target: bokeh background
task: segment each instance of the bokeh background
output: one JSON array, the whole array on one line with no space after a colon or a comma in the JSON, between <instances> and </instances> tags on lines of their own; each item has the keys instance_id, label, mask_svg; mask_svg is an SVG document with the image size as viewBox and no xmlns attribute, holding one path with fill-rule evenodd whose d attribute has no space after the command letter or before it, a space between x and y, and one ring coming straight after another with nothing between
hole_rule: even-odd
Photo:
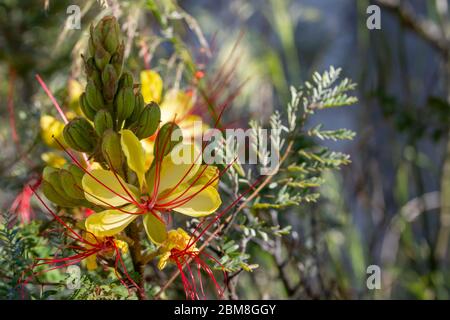
<instances>
[{"instance_id":1,"label":"bokeh background","mask_svg":"<svg viewBox=\"0 0 450 320\"><path fill-rule=\"evenodd\" d=\"M227 117L241 119L243 127L248 119L267 120L271 114L289 102L289 85L300 86L313 72L326 70L330 65L343 68L343 74L357 83L358 104L347 108L317 113L307 126L323 123L330 129L345 127L358 133L352 141L324 143L351 155L352 163L338 172L327 174L318 203L294 207L287 216L280 217L281 225L292 224L291 234L282 240L285 247L291 249L289 259L277 255L270 246L250 246L251 262L260 265L258 269L241 277L235 291L238 298L342 299L389 298L412 299L449 299L450 290L449 245L450 223L450 146L449 133L450 107L449 58L450 23L447 1L341 0L180 0L178 5L190 15L188 20L179 19L161 33L150 1L34 1L0 0L0 208L8 210L15 198L43 166L38 156L45 148L39 142L39 115L53 108L35 79L36 72L46 79L57 95L63 99L68 78L82 79L80 57L90 22L106 12L118 15L128 35L128 64L133 71L145 67L146 50L165 63L161 71L168 82L177 80L177 66L170 65L171 45L157 42L171 32L177 35L180 47L185 46L192 54L194 63L207 65L206 71L213 72L225 63L233 64L235 85L246 82ZM79 4L82 9L81 31L65 29L66 9L69 4ZM366 8L373 3L381 8L381 30L368 30ZM366 284L368 265L379 265L382 274L381 289L369 290ZM13 133L10 114L13 104L17 137ZM202 45L204 39L210 43L211 55L207 56Z\"/></svg>"}]
</instances>

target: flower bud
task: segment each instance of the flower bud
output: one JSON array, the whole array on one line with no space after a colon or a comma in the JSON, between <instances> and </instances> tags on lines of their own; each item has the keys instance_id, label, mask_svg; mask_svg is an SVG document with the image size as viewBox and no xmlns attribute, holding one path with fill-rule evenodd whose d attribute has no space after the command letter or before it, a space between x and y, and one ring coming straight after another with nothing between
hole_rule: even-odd
<instances>
[{"instance_id":1,"label":"flower bud","mask_svg":"<svg viewBox=\"0 0 450 320\"><path fill-rule=\"evenodd\" d=\"M124 87L126 88L121 88L118 93L115 100L115 109L118 121L119 121L119 126L121 125L124 120L125 120L133 113L135 101L134 93L132 88Z\"/></svg>"},{"instance_id":2,"label":"flower bud","mask_svg":"<svg viewBox=\"0 0 450 320\"><path fill-rule=\"evenodd\" d=\"M86 86L86 91L85 89L86 96L86 100L89 106L93 109L97 111L103 108L104 106L104 102L103 97L101 92L97 87L92 80L89 80Z\"/></svg>"},{"instance_id":3,"label":"flower bud","mask_svg":"<svg viewBox=\"0 0 450 320\"><path fill-rule=\"evenodd\" d=\"M103 92L103 96L106 101L108 102L112 102L117 91L118 79L115 68L111 64L107 64L104 69L102 73Z\"/></svg>"},{"instance_id":4,"label":"flower bud","mask_svg":"<svg viewBox=\"0 0 450 320\"><path fill-rule=\"evenodd\" d=\"M92 57L84 61L85 70L88 80L92 80L96 86L100 88L102 84L100 74L97 68L95 63L95 59Z\"/></svg>"},{"instance_id":5,"label":"flower bud","mask_svg":"<svg viewBox=\"0 0 450 320\"><path fill-rule=\"evenodd\" d=\"M81 188L81 184L77 180L70 172L70 171L64 169L60 169L62 170L59 170L59 178L61 182L61 186L63 187L65 193L72 199L77 200L81 200L85 199L84 194L84 193Z\"/></svg>"},{"instance_id":6,"label":"flower bud","mask_svg":"<svg viewBox=\"0 0 450 320\"><path fill-rule=\"evenodd\" d=\"M139 117L145 106L144 98L140 92L139 92L135 94L135 101L134 108L133 112L127 120L126 127L128 127L132 124L136 122L139 118Z\"/></svg>"},{"instance_id":7,"label":"flower bud","mask_svg":"<svg viewBox=\"0 0 450 320\"><path fill-rule=\"evenodd\" d=\"M149 137L155 133L158 128L160 121L161 116L161 112L159 106L153 102L144 107L144 108L140 114L138 120L135 125L135 134L139 139L143 139Z\"/></svg>"},{"instance_id":8,"label":"flower bud","mask_svg":"<svg viewBox=\"0 0 450 320\"><path fill-rule=\"evenodd\" d=\"M107 51L112 54L116 51L121 41L121 36L119 24L114 16L105 16L97 25L94 29L94 41L101 41L102 44Z\"/></svg>"},{"instance_id":9,"label":"flower bud","mask_svg":"<svg viewBox=\"0 0 450 320\"><path fill-rule=\"evenodd\" d=\"M133 80L133 76L128 72L124 72L121 77L120 79L119 86L121 88L133 88L134 81Z\"/></svg>"},{"instance_id":10,"label":"flower bud","mask_svg":"<svg viewBox=\"0 0 450 320\"><path fill-rule=\"evenodd\" d=\"M93 108L92 109L89 105L86 98L86 94L85 93L82 93L81 97L80 95L80 106L81 110L86 117L93 122L96 112Z\"/></svg>"},{"instance_id":11,"label":"flower bud","mask_svg":"<svg viewBox=\"0 0 450 320\"><path fill-rule=\"evenodd\" d=\"M103 156L111 168L117 172L121 172L124 159L124 156L121 147L120 141L120 137L118 133L110 129L104 132L102 139L102 150Z\"/></svg>"},{"instance_id":12,"label":"flower bud","mask_svg":"<svg viewBox=\"0 0 450 320\"><path fill-rule=\"evenodd\" d=\"M53 192L54 190L54 196L58 195L61 200L62 198L66 204L67 202L68 206L75 206L76 202L76 201L72 200L70 196L66 193L66 190L62 183L60 175L60 170L57 170L48 175L48 180L44 180L51 185L52 189Z\"/></svg>"},{"instance_id":13,"label":"flower bud","mask_svg":"<svg viewBox=\"0 0 450 320\"><path fill-rule=\"evenodd\" d=\"M77 184L81 185L81 182L84 175L85 174L83 170L76 165L72 164L69 164L67 168L68 171L72 174L75 179L77 183Z\"/></svg>"},{"instance_id":14,"label":"flower bud","mask_svg":"<svg viewBox=\"0 0 450 320\"><path fill-rule=\"evenodd\" d=\"M113 128L113 120L111 114L107 111L103 109L102 110L98 111L94 119L94 127L99 136L102 136L105 130Z\"/></svg>"},{"instance_id":15,"label":"flower bud","mask_svg":"<svg viewBox=\"0 0 450 320\"><path fill-rule=\"evenodd\" d=\"M108 63L110 62L111 58L111 54L102 47L104 46L98 45L97 44L94 57L96 65L99 70L103 70Z\"/></svg>"},{"instance_id":16,"label":"flower bud","mask_svg":"<svg viewBox=\"0 0 450 320\"><path fill-rule=\"evenodd\" d=\"M66 199L58 193L50 183L45 180L43 180L41 186L42 190L47 199L51 201L53 203L61 207L73 207L76 205L70 201L71 200Z\"/></svg>"},{"instance_id":17,"label":"flower bud","mask_svg":"<svg viewBox=\"0 0 450 320\"><path fill-rule=\"evenodd\" d=\"M47 180L48 182L50 176L53 172L57 172L58 169L55 168L50 166L45 166L47 167L44 167L42 176L43 178L43 180Z\"/></svg>"},{"instance_id":18,"label":"flower bud","mask_svg":"<svg viewBox=\"0 0 450 320\"><path fill-rule=\"evenodd\" d=\"M85 118L77 117L69 122L65 127L63 132L64 138L69 146L73 149L82 152L86 152L90 153L94 151L98 138L93 127Z\"/></svg>"},{"instance_id":19,"label":"flower bud","mask_svg":"<svg viewBox=\"0 0 450 320\"><path fill-rule=\"evenodd\" d=\"M115 69L116 70L116 74L119 75L122 73L124 56L125 47L124 43L121 43L118 48L116 52L111 58L111 63Z\"/></svg>"},{"instance_id":20,"label":"flower bud","mask_svg":"<svg viewBox=\"0 0 450 320\"><path fill-rule=\"evenodd\" d=\"M179 126L172 122L168 122L160 128L157 135L154 147L154 153L155 157L160 157L163 150L164 156L168 154L178 143L182 142L183 138L182 132Z\"/></svg>"}]
</instances>

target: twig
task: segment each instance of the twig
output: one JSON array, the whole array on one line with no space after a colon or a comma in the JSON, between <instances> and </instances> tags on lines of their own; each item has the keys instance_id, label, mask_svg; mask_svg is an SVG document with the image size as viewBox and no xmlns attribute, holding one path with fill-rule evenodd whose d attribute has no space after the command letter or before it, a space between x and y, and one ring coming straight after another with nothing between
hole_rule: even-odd
<instances>
[{"instance_id":1,"label":"twig","mask_svg":"<svg viewBox=\"0 0 450 320\"><path fill-rule=\"evenodd\" d=\"M424 40L439 51L446 60L449 50L449 44L444 35L441 31L437 24L429 20L418 17L408 5L398 0L376 0L375 2L381 6L397 15L400 19L401 23L413 31Z\"/></svg>"}]
</instances>

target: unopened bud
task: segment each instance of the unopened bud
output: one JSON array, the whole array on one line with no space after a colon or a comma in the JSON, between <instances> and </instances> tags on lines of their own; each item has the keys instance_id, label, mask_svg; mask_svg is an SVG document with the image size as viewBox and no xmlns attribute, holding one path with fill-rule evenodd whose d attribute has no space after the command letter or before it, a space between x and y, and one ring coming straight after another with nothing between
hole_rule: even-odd
<instances>
[{"instance_id":1,"label":"unopened bud","mask_svg":"<svg viewBox=\"0 0 450 320\"><path fill-rule=\"evenodd\" d=\"M63 132L64 138L69 146L75 150L82 152L86 152L90 153L94 151L98 139L94 129L90 123L85 118L77 117L69 122L65 127Z\"/></svg>"},{"instance_id":2,"label":"unopened bud","mask_svg":"<svg viewBox=\"0 0 450 320\"><path fill-rule=\"evenodd\" d=\"M102 94L98 87L96 86L92 80L89 80L86 86L86 91L85 89L87 104L93 109L97 111L103 108L104 106L104 102Z\"/></svg>"},{"instance_id":3,"label":"unopened bud","mask_svg":"<svg viewBox=\"0 0 450 320\"><path fill-rule=\"evenodd\" d=\"M124 159L124 156L121 147L120 141L120 137L118 133L112 130L106 130L103 135L102 140L102 150L103 156L109 165L113 169L117 172L121 172Z\"/></svg>"},{"instance_id":4,"label":"unopened bud","mask_svg":"<svg viewBox=\"0 0 450 320\"><path fill-rule=\"evenodd\" d=\"M113 120L111 114L107 111L103 109L96 113L94 120L94 127L96 131L99 136L102 136L105 130L113 128Z\"/></svg>"},{"instance_id":5,"label":"unopened bud","mask_svg":"<svg viewBox=\"0 0 450 320\"><path fill-rule=\"evenodd\" d=\"M160 122L161 116L161 112L159 106L153 102L144 107L144 108L140 114L138 120L135 125L135 134L139 139L143 139L149 137L155 133L158 128Z\"/></svg>"},{"instance_id":6,"label":"unopened bud","mask_svg":"<svg viewBox=\"0 0 450 320\"><path fill-rule=\"evenodd\" d=\"M107 64L104 69L102 73L103 92L103 96L107 102L112 102L117 91L118 79L115 68L111 64Z\"/></svg>"},{"instance_id":7,"label":"unopened bud","mask_svg":"<svg viewBox=\"0 0 450 320\"><path fill-rule=\"evenodd\" d=\"M134 108L135 100L133 89L131 88L125 87L127 88L121 88L118 93L115 100L115 109L118 121L119 121L119 125L121 125L122 121L126 120L133 112Z\"/></svg>"},{"instance_id":8,"label":"unopened bud","mask_svg":"<svg viewBox=\"0 0 450 320\"><path fill-rule=\"evenodd\" d=\"M183 140L183 136L181 130L179 126L172 122L168 122L160 128L156 140L154 147L154 153L156 157L161 156L161 152L165 156L179 143Z\"/></svg>"}]
</instances>

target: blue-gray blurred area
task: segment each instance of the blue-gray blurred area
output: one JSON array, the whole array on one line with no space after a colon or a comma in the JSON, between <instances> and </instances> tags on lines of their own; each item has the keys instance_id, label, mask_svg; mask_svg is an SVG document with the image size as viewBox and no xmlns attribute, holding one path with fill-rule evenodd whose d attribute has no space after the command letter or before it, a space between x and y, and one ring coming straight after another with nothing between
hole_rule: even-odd
<instances>
[{"instance_id":1,"label":"blue-gray blurred area","mask_svg":"<svg viewBox=\"0 0 450 320\"><path fill-rule=\"evenodd\" d=\"M323 123L330 129L345 127L358 132L353 142L325 143L350 154L353 162L334 177L336 185L327 187L328 201L335 203L325 214L349 225L344 243L336 249L329 247L330 255L346 256L348 264L330 267L355 271L370 263L380 265L384 271L383 286L389 286L379 297L401 297L442 298L448 297L449 284L448 263L448 226L443 222L449 213L447 200L450 196L446 181L450 176L444 169L445 155L449 163L447 140L449 131L448 76L448 56L420 28L429 29L448 42L448 1L284 0L251 1L233 0L185 0L180 4L195 16L209 38L214 37L219 61L230 59L229 53L243 31L244 37L238 42L237 81L251 78L234 106L259 119L269 116L274 109L283 109L289 98L289 85L297 86L309 79L313 72L326 70L330 65L343 68L343 74L358 83L357 95L360 103L345 110L327 110L316 114L308 125ZM375 3L381 10L381 30L369 30L365 24L369 16L365 9ZM355 296L365 296L357 278L362 276L354 275L345 280L355 284ZM312 209L300 208L300 214ZM323 240L326 246L329 239L326 234ZM334 240L341 236L330 233Z\"/></svg>"}]
</instances>

